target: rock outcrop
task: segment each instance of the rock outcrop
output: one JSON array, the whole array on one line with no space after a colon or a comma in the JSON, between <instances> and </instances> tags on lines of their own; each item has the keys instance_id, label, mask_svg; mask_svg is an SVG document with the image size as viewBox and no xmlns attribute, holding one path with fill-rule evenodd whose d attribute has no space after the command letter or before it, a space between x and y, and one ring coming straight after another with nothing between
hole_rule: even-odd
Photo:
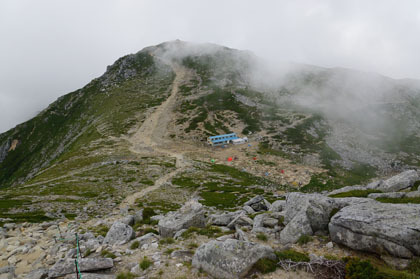
<instances>
[{"instance_id":1,"label":"rock outcrop","mask_svg":"<svg viewBox=\"0 0 420 279\"><path fill-rule=\"evenodd\" d=\"M351 204L357 204L366 202L371 200L363 198L340 198L338 199L326 197L320 194L307 194L294 192L289 194L288 194L285 206L283 211L285 228L280 232L280 239L281 243L286 244L293 243L297 241L301 235L307 234L311 235L319 231L325 233L328 231L328 224L333 212Z\"/></svg>"},{"instance_id":2,"label":"rock outcrop","mask_svg":"<svg viewBox=\"0 0 420 279\"><path fill-rule=\"evenodd\" d=\"M129 241L135 237L135 233L133 229L128 225L118 221L116 221L111 227L106 235L105 239L104 240L104 244L108 244L125 243Z\"/></svg>"},{"instance_id":3,"label":"rock outcrop","mask_svg":"<svg viewBox=\"0 0 420 279\"><path fill-rule=\"evenodd\" d=\"M182 229L186 229L193 226L196 227L205 227L206 223L205 212L201 204L194 200L185 204L182 208L175 212L168 213L165 217L160 220L158 224L159 228L159 232L162 237L174 237L175 233Z\"/></svg>"},{"instance_id":4,"label":"rock outcrop","mask_svg":"<svg viewBox=\"0 0 420 279\"><path fill-rule=\"evenodd\" d=\"M396 192L411 187L416 181L420 180L420 178L418 174L415 170L409 170L403 172L388 179L383 181L379 181L378 183L372 183L368 185L371 188L379 190L383 192Z\"/></svg>"},{"instance_id":5,"label":"rock outcrop","mask_svg":"<svg viewBox=\"0 0 420 279\"><path fill-rule=\"evenodd\" d=\"M79 267L81 272L90 271L95 271L100 270L109 269L113 267L113 260L109 258L84 258L79 260ZM54 278L62 276L69 274L75 273L75 259L63 259L56 262L53 267L49 271L49 277Z\"/></svg>"},{"instance_id":6,"label":"rock outcrop","mask_svg":"<svg viewBox=\"0 0 420 279\"><path fill-rule=\"evenodd\" d=\"M331 238L334 242L342 244L356 250L362 250L382 254L389 254L398 257L407 258L420 255L420 205L408 204L385 204L371 201L372 202L349 206L344 208L334 215L329 225L329 230Z\"/></svg>"},{"instance_id":7,"label":"rock outcrop","mask_svg":"<svg viewBox=\"0 0 420 279\"><path fill-rule=\"evenodd\" d=\"M228 239L224 241L214 240L204 244L197 249L193 257L192 264L195 267L199 269L201 268L209 274L216 278L240 278L244 277L258 260L264 258L275 259L276 257L273 251L270 247L254 243L232 239Z\"/></svg>"}]
</instances>

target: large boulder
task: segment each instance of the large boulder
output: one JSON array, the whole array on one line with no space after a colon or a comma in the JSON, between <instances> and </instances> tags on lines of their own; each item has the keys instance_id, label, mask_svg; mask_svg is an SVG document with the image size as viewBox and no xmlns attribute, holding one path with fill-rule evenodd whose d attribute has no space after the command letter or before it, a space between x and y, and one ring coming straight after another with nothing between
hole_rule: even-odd
<instances>
[{"instance_id":1,"label":"large boulder","mask_svg":"<svg viewBox=\"0 0 420 279\"><path fill-rule=\"evenodd\" d=\"M372 201L372 202L349 206L342 209L333 216L329 225L329 230L331 238L334 242L342 244L353 249L367 251L382 254L389 254L397 257L410 258L414 255L420 256L420 205L414 204L390 204L380 203Z\"/></svg>"},{"instance_id":2,"label":"large boulder","mask_svg":"<svg viewBox=\"0 0 420 279\"><path fill-rule=\"evenodd\" d=\"M48 278L48 269L42 268L34 270L33 270L28 273L25 277L25 279L44 279Z\"/></svg>"},{"instance_id":3,"label":"large boulder","mask_svg":"<svg viewBox=\"0 0 420 279\"><path fill-rule=\"evenodd\" d=\"M79 268L81 272L102 270L109 269L113 267L113 260L109 258L83 258L79 260ZM53 267L50 268L49 273L49 278L54 278L62 276L69 274L75 273L75 259L69 258L65 259L61 259L55 263Z\"/></svg>"},{"instance_id":4,"label":"large boulder","mask_svg":"<svg viewBox=\"0 0 420 279\"><path fill-rule=\"evenodd\" d=\"M280 242L283 244L288 244L297 242L298 239L303 235L312 235L313 231L311 227L310 222L306 214L302 212L294 217L285 227L280 233Z\"/></svg>"},{"instance_id":5,"label":"large boulder","mask_svg":"<svg viewBox=\"0 0 420 279\"><path fill-rule=\"evenodd\" d=\"M330 219L332 214L342 208L351 204L357 204L369 201L371 199L359 198L332 198L326 197L320 194L307 194L296 192L294 192L287 195L286 203L283 210L284 220L285 227L280 235L280 241L284 244L293 243L297 241L302 234L312 234L318 231L323 232L327 232Z\"/></svg>"},{"instance_id":6,"label":"large boulder","mask_svg":"<svg viewBox=\"0 0 420 279\"><path fill-rule=\"evenodd\" d=\"M210 215L207 223L213 225L222 226L226 226L236 217L240 214L244 213L243 212L241 209L240 211L230 212L219 214L214 214Z\"/></svg>"},{"instance_id":7,"label":"large boulder","mask_svg":"<svg viewBox=\"0 0 420 279\"><path fill-rule=\"evenodd\" d=\"M206 272L216 278L241 278L247 275L247 274L255 263L260 259L267 258L274 260L276 257L272 248L255 243L242 241L234 239L229 239L222 241L214 240L200 246L195 253L192 260L192 265L197 268L201 268Z\"/></svg>"},{"instance_id":8,"label":"large boulder","mask_svg":"<svg viewBox=\"0 0 420 279\"><path fill-rule=\"evenodd\" d=\"M281 212L285 206L286 205L286 201L284 200L277 200L275 201L274 201L271 205L269 209L269 211L274 212Z\"/></svg>"},{"instance_id":9,"label":"large boulder","mask_svg":"<svg viewBox=\"0 0 420 279\"><path fill-rule=\"evenodd\" d=\"M112 245L118 243L122 244L127 242L134 238L135 237L135 233L131 226L128 225L118 221L116 221L111 227L106 235L106 236L103 243L106 244L110 244Z\"/></svg>"},{"instance_id":10,"label":"large boulder","mask_svg":"<svg viewBox=\"0 0 420 279\"><path fill-rule=\"evenodd\" d=\"M272 205L266 200L265 200L263 196L259 195L253 198L245 203L244 205L246 206L250 206L254 211L266 211Z\"/></svg>"},{"instance_id":11,"label":"large boulder","mask_svg":"<svg viewBox=\"0 0 420 279\"><path fill-rule=\"evenodd\" d=\"M410 187L413 186L416 181L420 180L420 178L418 174L415 170L409 170L403 172L388 179L377 183L372 183L368 185L369 187L370 188L379 190L383 192L397 192Z\"/></svg>"},{"instance_id":12,"label":"large boulder","mask_svg":"<svg viewBox=\"0 0 420 279\"><path fill-rule=\"evenodd\" d=\"M159 232L162 237L174 237L175 233L182 229L186 229L193 226L196 227L205 227L206 223L205 212L202 205L196 201L193 200L186 203L182 208L175 212L171 212L161 219L158 224Z\"/></svg>"},{"instance_id":13,"label":"large boulder","mask_svg":"<svg viewBox=\"0 0 420 279\"><path fill-rule=\"evenodd\" d=\"M115 275L107 274L103 274L87 273L83 273L81 274L83 279L115 279L116 277ZM64 277L64 279L74 279L75 277L75 275L73 274L69 274Z\"/></svg>"}]
</instances>

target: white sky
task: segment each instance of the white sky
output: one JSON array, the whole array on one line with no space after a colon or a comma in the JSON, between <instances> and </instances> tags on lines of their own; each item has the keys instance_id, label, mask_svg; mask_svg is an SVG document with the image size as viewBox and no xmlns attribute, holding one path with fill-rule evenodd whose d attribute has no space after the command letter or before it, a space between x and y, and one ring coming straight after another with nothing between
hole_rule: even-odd
<instances>
[{"instance_id":1,"label":"white sky","mask_svg":"<svg viewBox=\"0 0 420 279\"><path fill-rule=\"evenodd\" d=\"M279 0L275 1L182 0L118 1L96 0L0 0L0 133L30 118L58 97L81 87L104 72L107 66L123 55L136 52L144 47L175 39L197 42L211 42L235 48L251 50L261 57L280 61L284 60L329 67L344 67L376 72L396 78L420 78L420 0Z\"/></svg>"}]
</instances>

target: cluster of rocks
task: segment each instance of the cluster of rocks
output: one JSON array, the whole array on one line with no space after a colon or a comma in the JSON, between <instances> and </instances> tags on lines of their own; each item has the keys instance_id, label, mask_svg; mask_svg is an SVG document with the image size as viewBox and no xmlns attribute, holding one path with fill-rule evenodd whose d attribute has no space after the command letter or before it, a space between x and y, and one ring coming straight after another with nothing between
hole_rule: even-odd
<instances>
[{"instance_id":1,"label":"cluster of rocks","mask_svg":"<svg viewBox=\"0 0 420 279\"><path fill-rule=\"evenodd\" d=\"M121 265L138 276L147 276L146 272L140 269L138 262L128 263L121 259L128 260L133 253L148 254L154 265L159 266L162 259L159 243L162 239L172 238L183 241L185 237L184 233L191 227L200 228L216 225L222 233L212 240L202 241L194 253L187 249L174 250L170 253L170 257L193 262L191 266L204 271L216 278L239 278L247 275L257 261L264 258L275 259L275 253L271 246L286 247L297 242L302 235L328 235L332 241L356 250L385 254L400 258L410 258L420 255L420 204L389 204L376 201L377 197L420 197L420 191L392 192L409 188L420 178L416 172L408 171L384 181L379 181L363 186L353 186L322 194L308 194L297 192L285 194L282 198L270 203L262 196L256 196L245 203L240 210L232 212L220 212L203 206L196 200L189 201L179 210L162 215L153 216L152 219L158 221L157 228L159 232L136 235L133 225L143 220L143 210L138 211L131 215L126 210L123 215L106 222L102 220L95 223L93 227L106 225L110 227L105 237L88 232L79 235L79 243L82 254L89 250L90 254L87 258L79 258L78 264L84 278L115 278L116 264ZM0 278L28 278L71 278L75 276L75 260L78 252L74 247L78 226L71 229L61 227L62 233L56 228L61 224L50 222L46 222L35 226L27 224L5 224L0 231L0 261L5 267L0 268ZM380 189L386 193L372 193L366 198L335 198L330 195L356 190ZM264 243L256 239L262 233L270 240ZM112 254L114 259L101 255L104 250Z\"/></svg>"}]
</instances>

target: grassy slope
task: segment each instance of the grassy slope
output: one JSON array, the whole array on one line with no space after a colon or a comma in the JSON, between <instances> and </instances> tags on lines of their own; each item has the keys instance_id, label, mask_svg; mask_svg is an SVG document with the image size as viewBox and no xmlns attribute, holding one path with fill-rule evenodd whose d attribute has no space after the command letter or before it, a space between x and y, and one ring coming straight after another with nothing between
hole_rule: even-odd
<instances>
[{"instance_id":1,"label":"grassy slope","mask_svg":"<svg viewBox=\"0 0 420 279\"><path fill-rule=\"evenodd\" d=\"M10 185L16 182L21 182L26 178L31 177L40 170L54 163L59 164L68 159L88 156L95 147L88 147L94 141L101 140L104 145L110 136L119 136L127 132L129 128L136 124L138 114L147 108L159 104L166 96L167 90L173 78L173 74L169 73L163 76L158 73L151 56L146 53L138 53L138 54L119 59L107 72L103 77L94 80L83 88L63 96L34 118L18 126L1 136L0 146L8 139L19 139L19 144L14 151L10 151L5 159L0 165L0 187ZM124 62L126 67L136 71L136 75L126 80L121 76L120 69ZM113 85L104 86L104 81ZM76 167L80 167L83 162L79 162ZM98 157L97 162L103 159Z\"/></svg>"}]
</instances>

